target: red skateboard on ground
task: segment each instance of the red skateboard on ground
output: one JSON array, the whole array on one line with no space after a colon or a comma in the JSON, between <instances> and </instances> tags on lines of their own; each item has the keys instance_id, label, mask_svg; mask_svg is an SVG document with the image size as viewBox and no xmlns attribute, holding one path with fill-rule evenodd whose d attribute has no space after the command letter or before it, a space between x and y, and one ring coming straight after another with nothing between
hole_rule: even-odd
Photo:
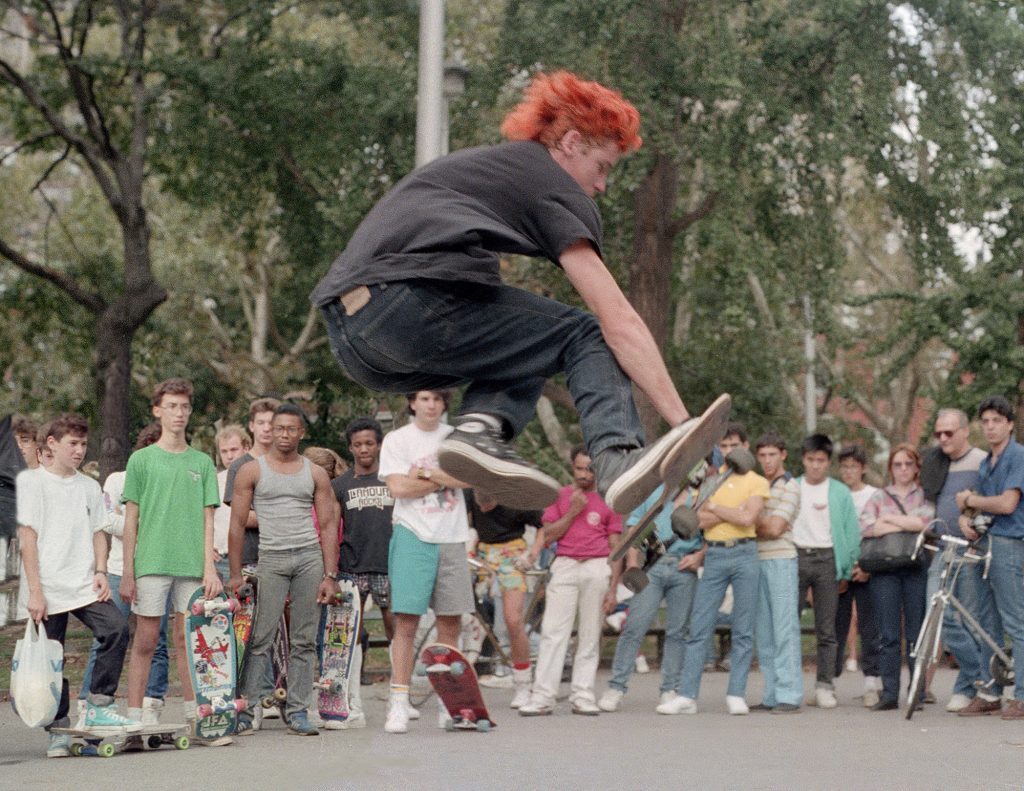
<instances>
[{"instance_id":1,"label":"red skateboard on ground","mask_svg":"<svg viewBox=\"0 0 1024 791\"><path fill-rule=\"evenodd\" d=\"M446 726L447 730L461 729L487 731L497 726L491 719L480 691L476 673L472 665L457 648L445 644L435 643L425 646L421 653L420 660L433 688L451 716L451 720Z\"/></svg>"}]
</instances>

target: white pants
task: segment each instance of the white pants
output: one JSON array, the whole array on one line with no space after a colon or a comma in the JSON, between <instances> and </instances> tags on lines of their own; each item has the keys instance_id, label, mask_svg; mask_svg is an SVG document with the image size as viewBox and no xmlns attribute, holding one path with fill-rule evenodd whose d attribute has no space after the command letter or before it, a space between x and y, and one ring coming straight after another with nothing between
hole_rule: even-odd
<instances>
[{"instance_id":1,"label":"white pants","mask_svg":"<svg viewBox=\"0 0 1024 791\"><path fill-rule=\"evenodd\" d=\"M570 700L574 702L581 700L595 701L594 682L599 659L603 598L608 589L611 569L606 558L595 558L581 561L559 556L551 565L551 576L545 592L545 608L541 629L541 638L533 688L533 701L552 706L556 699L573 624L578 612L577 646L573 666Z\"/></svg>"}]
</instances>

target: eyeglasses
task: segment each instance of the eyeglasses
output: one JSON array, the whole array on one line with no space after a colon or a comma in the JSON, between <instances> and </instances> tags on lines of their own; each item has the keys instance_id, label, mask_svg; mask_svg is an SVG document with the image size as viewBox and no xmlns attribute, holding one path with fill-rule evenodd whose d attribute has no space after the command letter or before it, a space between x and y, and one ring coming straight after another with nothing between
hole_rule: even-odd
<instances>
[{"instance_id":1,"label":"eyeglasses","mask_svg":"<svg viewBox=\"0 0 1024 791\"><path fill-rule=\"evenodd\" d=\"M302 430L302 427L288 426L274 426L272 429L273 434L282 435L296 436L300 434Z\"/></svg>"}]
</instances>

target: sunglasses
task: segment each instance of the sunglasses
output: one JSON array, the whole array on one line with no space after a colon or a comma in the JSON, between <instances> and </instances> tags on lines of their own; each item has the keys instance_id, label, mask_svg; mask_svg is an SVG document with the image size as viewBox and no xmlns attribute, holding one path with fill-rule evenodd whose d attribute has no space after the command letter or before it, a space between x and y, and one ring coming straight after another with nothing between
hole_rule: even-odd
<instances>
[{"instance_id":1,"label":"sunglasses","mask_svg":"<svg viewBox=\"0 0 1024 791\"><path fill-rule=\"evenodd\" d=\"M951 438L955 434L956 430L936 430L933 435L937 439Z\"/></svg>"}]
</instances>

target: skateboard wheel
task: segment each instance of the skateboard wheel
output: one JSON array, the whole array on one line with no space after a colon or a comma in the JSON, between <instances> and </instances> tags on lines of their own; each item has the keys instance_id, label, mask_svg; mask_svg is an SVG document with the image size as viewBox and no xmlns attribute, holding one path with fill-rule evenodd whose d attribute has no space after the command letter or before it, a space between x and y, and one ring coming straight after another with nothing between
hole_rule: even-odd
<instances>
[{"instance_id":1,"label":"skateboard wheel","mask_svg":"<svg viewBox=\"0 0 1024 791\"><path fill-rule=\"evenodd\" d=\"M105 758L109 758L114 756L115 752L115 748L113 744L107 743L99 746L97 751L98 755Z\"/></svg>"},{"instance_id":2,"label":"skateboard wheel","mask_svg":"<svg viewBox=\"0 0 1024 791\"><path fill-rule=\"evenodd\" d=\"M287 698L287 690L280 687L274 690L273 695L274 699L279 702L284 702Z\"/></svg>"},{"instance_id":3,"label":"skateboard wheel","mask_svg":"<svg viewBox=\"0 0 1024 791\"><path fill-rule=\"evenodd\" d=\"M71 744L70 748L70 752L72 756L77 757L81 756L83 751L83 744L75 742Z\"/></svg>"},{"instance_id":4,"label":"skateboard wheel","mask_svg":"<svg viewBox=\"0 0 1024 791\"><path fill-rule=\"evenodd\" d=\"M479 732L489 732L491 728L492 724L488 719L481 719L476 722L476 727Z\"/></svg>"},{"instance_id":5,"label":"skateboard wheel","mask_svg":"<svg viewBox=\"0 0 1024 791\"><path fill-rule=\"evenodd\" d=\"M261 706L264 708L269 708L275 706L276 704L275 698L272 696L266 696L261 699Z\"/></svg>"},{"instance_id":6,"label":"skateboard wheel","mask_svg":"<svg viewBox=\"0 0 1024 791\"><path fill-rule=\"evenodd\" d=\"M738 475L743 475L754 469L756 462L754 457L749 450L741 447L733 449L726 458L727 465Z\"/></svg>"},{"instance_id":7,"label":"skateboard wheel","mask_svg":"<svg viewBox=\"0 0 1024 791\"><path fill-rule=\"evenodd\" d=\"M452 676L459 677L464 673L466 669L466 665L460 661L456 661L451 664L449 672L450 672Z\"/></svg>"},{"instance_id":8,"label":"skateboard wheel","mask_svg":"<svg viewBox=\"0 0 1024 791\"><path fill-rule=\"evenodd\" d=\"M246 709L247 703L244 698L239 698L234 700L232 705L236 713L241 713Z\"/></svg>"},{"instance_id":9,"label":"skateboard wheel","mask_svg":"<svg viewBox=\"0 0 1024 791\"><path fill-rule=\"evenodd\" d=\"M147 740L147 744L150 749L155 749L159 748L162 743L162 738L158 735L150 735Z\"/></svg>"},{"instance_id":10,"label":"skateboard wheel","mask_svg":"<svg viewBox=\"0 0 1024 791\"><path fill-rule=\"evenodd\" d=\"M190 741L189 737L184 735L179 737L174 741L174 745L176 749L180 750L184 750L188 749L190 745Z\"/></svg>"},{"instance_id":11,"label":"skateboard wheel","mask_svg":"<svg viewBox=\"0 0 1024 791\"><path fill-rule=\"evenodd\" d=\"M211 716L214 712L213 706L209 704L202 704L197 707L197 717L201 719Z\"/></svg>"},{"instance_id":12,"label":"skateboard wheel","mask_svg":"<svg viewBox=\"0 0 1024 791\"><path fill-rule=\"evenodd\" d=\"M449 719L445 721L445 727L444 725L446 731L451 732L456 729L456 725L454 719Z\"/></svg>"},{"instance_id":13,"label":"skateboard wheel","mask_svg":"<svg viewBox=\"0 0 1024 791\"><path fill-rule=\"evenodd\" d=\"M624 586L634 594L638 593L648 586L649 580L648 575L640 568L633 567L628 569L622 574L621 581Z\"/></svg>"},{"instance_id":14,"label":"skateboard wheel","mask_svg":"<svg viewBox=\"0 0 1024 791\"><path fill-rule=\"evenodd\" d=\"M689 539L693 537L699 532L700 526L699 518L695 511L685 506L679 506L673 512L671 518L671 526L674 533L682 539Z\"/></svg>"},{"instance_id":15,"label":"skateboard wheel","mask_svg":"<svg viewBox=\"0 0 1024 791\"><path fill-rule=\"evenodd\" d=\"M244 583L238 590L238 596L241 598L248 598L254 596L253 586L249 583Z\"/></svg>"}]
</instances>

